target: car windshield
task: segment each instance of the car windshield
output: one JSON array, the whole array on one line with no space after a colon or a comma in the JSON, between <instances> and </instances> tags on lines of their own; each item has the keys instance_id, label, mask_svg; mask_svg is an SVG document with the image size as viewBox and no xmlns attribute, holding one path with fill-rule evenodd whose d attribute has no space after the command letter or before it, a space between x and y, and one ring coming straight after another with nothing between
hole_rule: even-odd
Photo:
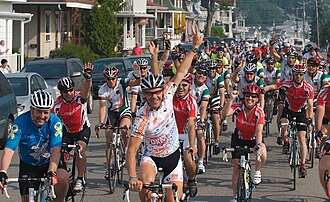
<instances>
[{"instance_id":1,"label":"car windshield","mask_svg":"<svg viewBox=\"0 0 330 202\"><path fill-rule=\"evenodd\" d=\"M165 52L160 52L158 55L158 60L162 59L161 58L164 53ZM171 54L169 54L168 59L169 61L173 59L172 58Z\"/></svg>"},{"instance_id":2,"label":"car windshield","mask_svg":"<svg viewBox=\"0 0 330 202\"><path fill-rule=\"evenodd\" d=\"M62 77L64 77L68 75L66 67L64 63L62 64L40 64L26 65L22 72L35 72L39 74L45 79L58 79Z\"/></svg>"},{"instance_id":3,"label":"car windshield","mask_svg":"<svg viewBox=\"0 0 330 202\"><path fill-rule=\"evenodd\" d=\"M29 94L28 91L28 79L26 78L8 78L8 80L13 89L16 96L27 96Z\"/></svg>"},{"instance_id":4,"label":"car windshield","mask_svg":"<svg viewBox=\"0 0 330 202\"><path fill-rule=\"evenodd\" d=\"M99 61L94 63L93 74L102 74L102 73L107 66L114 66L118 68L119 72L119 74L122 72L124 72L123 62L121 61Z\"/></svg>"}]
</instances>

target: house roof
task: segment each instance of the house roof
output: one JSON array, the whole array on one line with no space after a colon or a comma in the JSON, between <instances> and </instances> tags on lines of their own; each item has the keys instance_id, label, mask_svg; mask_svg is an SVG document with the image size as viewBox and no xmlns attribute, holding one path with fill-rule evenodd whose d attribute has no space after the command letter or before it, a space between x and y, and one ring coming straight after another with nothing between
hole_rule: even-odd
<instances>
[{"instance_id":1,"label":"house roof","mask_svg":"<svg viewBox=\"0 0 330 202\"><path fill-rule=\"evenodd\" d=\"M216 1L216 4L223 5L231 6L235 6L236 4L236 0L220 0ZM207 8L208 2L210 0L202 0L201 3L202 6L206 8Z\"/></svg>"},{"instance_id":2,"label":"house roof","mask_svg":"<svg viewBox=\"0 0 330 202\"><path fill-rule=\"evenodd\" d=\"M0 12L0 19L16 20L25 20L30 19L33 15L34 14L27 13L23 13L7 12Z\"/></svg>"},{"instance_id":3,"label":"house roof","mask_svg":"<svg viewBox=\"0 0 330 202\"><path fill-rule=\"evenodd\" d=\"M13 4L28 5L64 5L67 7L77 8L86 9L91 9L95 2L95 0L75 0L77 1L71 0L43 0L45 1L39 0L29 0L26 2L13 2Z\"/></svg>"},{"instance_id":4,"label":"house roof","mask_svg":"<svg viewBox=\"0 0 330 202\"><path fill-rule=\"evenodd\" d=\"M168 9L168 8L161 5L153 2L147 1L147 8L150 9Z\"/></svg>"}]
</instances>

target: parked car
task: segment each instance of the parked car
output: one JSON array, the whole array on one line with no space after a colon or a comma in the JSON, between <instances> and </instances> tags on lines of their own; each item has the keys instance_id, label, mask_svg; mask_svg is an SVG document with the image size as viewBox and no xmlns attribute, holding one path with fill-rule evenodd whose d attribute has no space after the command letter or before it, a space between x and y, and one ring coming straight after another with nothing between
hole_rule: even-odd
<instances>
[{"instance_id":1,"label":"parked car","mask_svg":"<svg viewBox=\"0 0 330 202\"><path fill-rule=\"evenodd\" d=\"M98 91L101 86L105 83L105 79L103 75L103 72L106 66L115 66L118 68L119 72L119 77L122 78L126 78L129 72L133 70L133 66L132 64L127 57L123 58L107 58L99 59L93 62L94 67L93 71L92 84L94 92L94 98L98 98Z\"/></svg>"},{"instance_id":2,"label":"parked car","mask_svg":"<svg viewBox=\"0 0 330 202\"><path fill-rule=\"evenodd\" d=\"M59 91L57 88L57 82L61 77L65 77L70 76L75 83L75 90L80 91L83 87L84 78L82 74L84 67L84 65L80 59L76 58L68 58L64 59L52 59L31 61L26 64L22 70L22 72L35 72L42 76L45 80L49 86L53 87L56 93L56 97L60 95ZM93 107L93 96L92 98L93 91L92 87L90 97L88 98L87 105L88 113L92 113Z\"/></svg>"},{"instance_id":3,"label":"parked car","mask_svg":"<svg viewBox=\"0 0 330 202\"><path fill-rule=\"evenodd\" d=\"M171 54L170 54L167 61L165 63L163 67L163 75L166 76L171 76L172 74L172 69L173 63L172 59ZM165 51L159 51L158 55L158 59L159 61L162 56L164 52Z\"/></svg>"},{"instance_id":4,"label":"parked car","mask_svg":"<svg viewBox=\"0 0 330 202\"><path fill-rule=\"evenodd\" d=\"M14 91L16 97L17 103L17 107L18 115L30 110L30 95L35 91L41 89L46 91L52 94L54 99L56 98L56 94L54 89L52 88L48 88L48 86L45 80L37 73L36 73L30 72L32 73L15 73L7 74L5 75L10 84Z\"/></svg>"},{"instance_id":5,"label":"parked car","mask_svg":"<svg viewBox=\"0 0 330 202\"><path fill-rule=\"evenodd\" d=\"M210 45L212 45L214 41L215 41L217 45L220 45L221 41L221 38L216 36L212 37L204 37L203 40L208 40Z\"/></svg>"},{"instance_id":6,"label":"parked car","mask_svg":"<svg viewBox=\"0 0 330 202\"><path fill-rule=\"evenodd\" d=\"M138 59L141 58L147 59L149 66L148 64L148 69L152 68L151 67L151 55L149 54L145 54L137 56L135 55L129 56L127 57L132 64Z\"/></svg>"},{"instance_id":7,"label":"parked car","mask_svg":"<svg viewBox=\"0 0 330 202\"><path fill-rule=\"evenodd\" d=\"M3 150L6 143L9 133L10 128L11 129L13 121L14 121L17 116L17 104L15 95L13 89L4 75L4 74L0 73L0 84L1 82L0 89L0 149Z\"/></svg>"}]
</instances>

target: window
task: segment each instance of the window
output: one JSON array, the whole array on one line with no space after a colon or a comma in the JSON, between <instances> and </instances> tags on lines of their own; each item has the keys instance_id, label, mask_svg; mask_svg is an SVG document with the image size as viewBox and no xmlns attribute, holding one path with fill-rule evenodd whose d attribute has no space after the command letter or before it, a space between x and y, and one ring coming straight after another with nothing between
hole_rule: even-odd
<instances>
[{"instance_id":1,"label":"window","mask_svg":"<svg viewBox=\"0 0 330 202\"><path fill-rule=\"evenodd\" d=\"M50 10L46 10L45 13L45 38L46 42L50 42L51 40L51 12Z\"/></svg>"},{"instance_id":2,"label":"window","mask_svg":"<svg viewBox=\"0 0 330 202\"><path fill-rule=\"evenodd\" d=\"M74 67L73 72L82 72L83 71L82 66L80 66L78 62L74 61L72 61L73 67Z\"/></svg>"}]
</instances>

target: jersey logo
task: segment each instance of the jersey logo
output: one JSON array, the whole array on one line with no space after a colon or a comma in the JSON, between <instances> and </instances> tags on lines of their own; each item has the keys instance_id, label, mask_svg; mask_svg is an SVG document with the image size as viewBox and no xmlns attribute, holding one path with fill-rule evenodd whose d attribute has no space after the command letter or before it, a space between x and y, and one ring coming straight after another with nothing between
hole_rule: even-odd
<instances>
[{"instance_id":1,"label":"jersey logo","mask_svg":"<svg viewBox=\"0 0 330 202\"><path fill-rule=\"evenodd\" d=\"M55 130L56 130L55 136L56 138L59 134L61 138L62 136L62 124L59 122L58 122L54 125Z\"/></svg>"},{"instance_id":2,"label":"jersey logo","mask_svg":"<svg viewBox=\"0 0 330 202\"><path fill-rule=\"evenodd\" d=\"M18 124L17 126L16 124L12 126L9 132L8 138L14 139L15 138L15 134L18 130Z\"/></svg>"}]
</instances>

